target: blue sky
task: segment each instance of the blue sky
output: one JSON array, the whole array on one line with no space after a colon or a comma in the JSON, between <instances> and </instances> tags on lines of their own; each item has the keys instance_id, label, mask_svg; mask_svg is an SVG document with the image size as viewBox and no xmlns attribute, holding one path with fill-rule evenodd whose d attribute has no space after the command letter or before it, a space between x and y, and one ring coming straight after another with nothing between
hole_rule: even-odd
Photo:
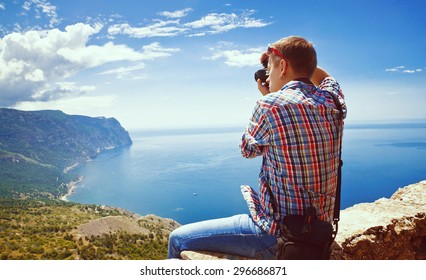
<instances>
[{"instance_id":1,"label":"blue sky","mask_svg":"<svg viewBox=\"0 0 426 280\"><path fill-rule=\"evenodd\" d=\"M258 57L268 44L290 35L299 35L313 42L317 51L319 65L336 77L342 86L348 105L348 122L415 120L426 119L426 38L425 34L426 22L426 1L330 1L253 1L209 1L81 0L65 1L31 0L0 0L0 106L25 110L58 109L70 114L115 117L128 129L148 128L232 126L245 126L256 101L260 96L252 75L259 68Z\"/></svg>"}]
</instances>

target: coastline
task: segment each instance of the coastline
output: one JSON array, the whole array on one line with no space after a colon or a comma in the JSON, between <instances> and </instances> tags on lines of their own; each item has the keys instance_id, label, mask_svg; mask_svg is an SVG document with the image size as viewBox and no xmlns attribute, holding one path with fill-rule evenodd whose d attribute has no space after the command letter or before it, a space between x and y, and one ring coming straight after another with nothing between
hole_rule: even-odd
<instances>
[{"instance_id":1,"label":"coastline","mask_svg":"<svg viewBox=\"0 0 426 280\"><path fill-rule=\"evenodd\" d=\"M67 193L60 198L60 200L67 202L69 202L68 197L73 194L75 190L78 186L80 184L85 180L84 176L79 176L77 180L78 181L72 181L67 184Z\"/></svg>"},{"instance_id":2,"label":"coastline","mask_svg":"<svg viewBox=\"0 0 426 280\"><path fill-rule=\"evenodd\" d=\"M76 163L72 165L65 168L64 167L63 173L67 173L74 169L80 165L79 163Z\"/></svg>"}]
</instances>

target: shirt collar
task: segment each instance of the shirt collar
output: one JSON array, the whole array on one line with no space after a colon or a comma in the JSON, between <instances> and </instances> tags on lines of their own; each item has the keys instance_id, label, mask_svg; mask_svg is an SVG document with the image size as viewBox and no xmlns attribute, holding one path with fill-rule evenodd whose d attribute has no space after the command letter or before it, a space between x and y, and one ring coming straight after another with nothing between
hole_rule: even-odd
<instances>
[{"instance_id":1,"label":"shirt collar","mask_svg":"<svg viewBox=\"0 0 426 280\"><path fill-rule=\"evenodd\" d=\"M303 85L301 86L305 88L314 87L315 89L315 85L307 78L298 78L289 82L282 87L281 90L284 90L288 88L294 88L297 86Z\"/></svg>"}]
</instances>

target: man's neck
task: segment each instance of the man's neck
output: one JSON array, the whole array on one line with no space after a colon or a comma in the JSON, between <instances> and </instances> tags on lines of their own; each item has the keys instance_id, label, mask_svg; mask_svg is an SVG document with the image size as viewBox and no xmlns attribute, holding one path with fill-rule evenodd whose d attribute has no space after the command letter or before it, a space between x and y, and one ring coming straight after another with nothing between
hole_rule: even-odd
<instances>
[{"instance_id":1,"label":"man's neck","mask_svg":"<svg viewBox=\"0 0 426 280\"><path fill-rule=\"evenodd\" d=\"M313 84L309 78L305 77L303 77L294 79L293 80L302 82L304 83L313 85Z\"/></svg>"}]
</instances>

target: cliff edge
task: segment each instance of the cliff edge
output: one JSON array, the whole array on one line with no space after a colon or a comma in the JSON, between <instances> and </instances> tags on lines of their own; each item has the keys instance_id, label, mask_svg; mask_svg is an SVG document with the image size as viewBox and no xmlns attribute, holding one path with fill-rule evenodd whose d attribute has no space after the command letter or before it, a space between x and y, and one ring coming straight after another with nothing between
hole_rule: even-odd
<instances>
[{"instance_id":1,"label":"cliff edge","mask_svg":"<svg viewBox=\"0 0 426 280\"><path fill-rule=\"evenodd\" d=\"M341 211L338 234L332 247L333 251L330 259L340 260L426 260L426 180L399 189L389 198L382 198L370 203L364 203L358 204ZM181 255L183 259L202 259L206 260L217 259L246 259L241 257L205 252L184 251Z\"/></svg>"},{"instance_id":2,"label":"cliff edge","mask_svg":"<svg viewBox=\"0 0 426 280\"><path fill-rule=\"evenodd\" d=\"M362 259L377 260L426 259L426 181L422 181L399 189L389 198L382 198L370 203L361 203L341 211L341 219L339 223L339 231L334 244L332 259L354 259L358 260Z\"/></svg>"}]
</instances>

